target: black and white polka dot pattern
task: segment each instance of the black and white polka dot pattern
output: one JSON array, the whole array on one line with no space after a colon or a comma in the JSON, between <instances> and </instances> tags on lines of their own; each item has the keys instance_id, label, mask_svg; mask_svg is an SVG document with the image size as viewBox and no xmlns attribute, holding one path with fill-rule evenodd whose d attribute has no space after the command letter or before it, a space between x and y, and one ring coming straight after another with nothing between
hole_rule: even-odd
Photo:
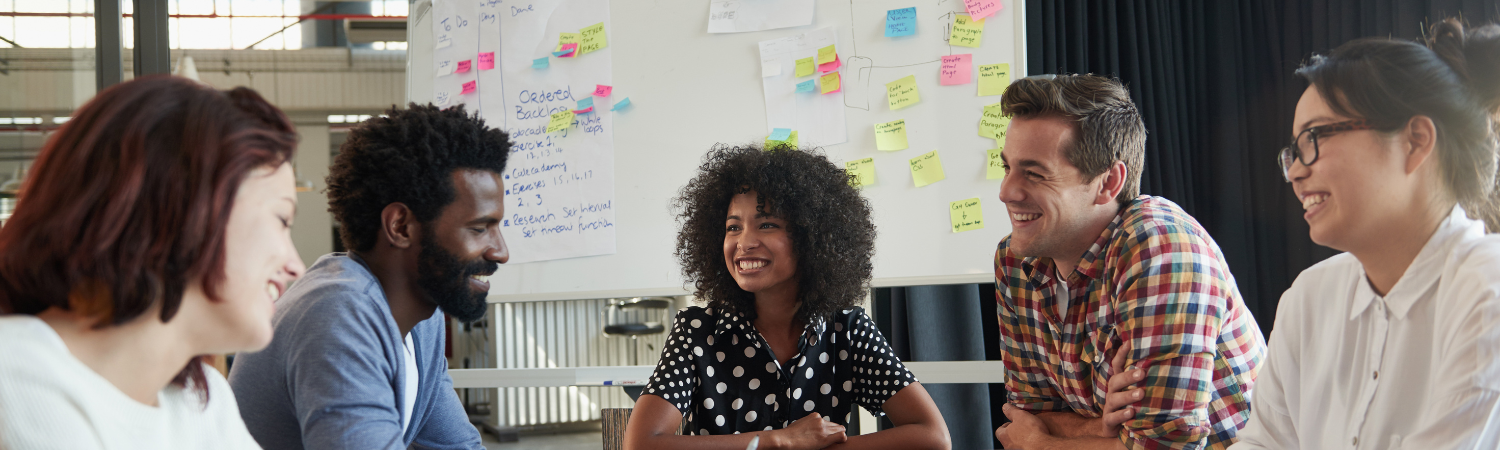
<instances>
[{"instance_id":1,"label":"black and white polka dot pattern","mask_svg":"<svg viewBox=\"0 0 1500 450\"><path fill-rule=\"evenodd\" d=\"M917 381L901 363L874 324L861 308L846 309L830 320L808 325L798 344L798 353L789 360L788 367L781 367L754 326L741 315L694 306L680 311L659 363L643 393L662 397L680 410L689 422L688 430L695 434L722 434L779 429L815 411L839 424L848 424L855 403L881 416L883 403L901 389Z\"/></svg>"}]
</instances>

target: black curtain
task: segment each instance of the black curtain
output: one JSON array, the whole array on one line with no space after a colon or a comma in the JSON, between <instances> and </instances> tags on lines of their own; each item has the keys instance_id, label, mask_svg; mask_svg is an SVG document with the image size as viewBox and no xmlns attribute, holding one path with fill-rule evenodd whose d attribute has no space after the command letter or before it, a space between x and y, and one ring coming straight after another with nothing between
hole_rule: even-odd
<instances>
[{"instance_id":1,"label":"black curtain","mask_svg":"<svg viewBox=\"0 0 1500 450\"><path fill-rule=\"evenodd\" d=\"M1370 1L1366 0L1301 1L1297 0L1188 2L1079 0L1026 0L1028 74L1089 73L1117 77L1125 83L1142 114L1148 133L1141 192L1171 199L1205 226L1223 251L1242 294L1264 333L1270 334L1279 297L1303 269L1337 252L1311 243L1300 205L1273 158L1290 140L1294 107L1308 84L1292 72L1311 56L1359 37L1421 38L1428 23L1448 17L1462 17L1475 25L1500 20L1500 8L1495 0Z\"/></svg>"},{"instance_id":2,"label":"black curtain","mask_svg":"<svg viewBox=\"0 0 1500 450\"><path fill-rule=\"evenodd\" d=\"M896 356L903 361L970 361L999 360L998 341L998 327L994 297L994 284L923 286L873 289L870 315L887 338ZM924 385L943 415L955 449L999 448L999 443L994 439L993 430L1005 419L999 408L1005 400L1003 384L928 384ZM880 429L890 428L891 422L882 418Z\"/></svg>"}]
</instances>

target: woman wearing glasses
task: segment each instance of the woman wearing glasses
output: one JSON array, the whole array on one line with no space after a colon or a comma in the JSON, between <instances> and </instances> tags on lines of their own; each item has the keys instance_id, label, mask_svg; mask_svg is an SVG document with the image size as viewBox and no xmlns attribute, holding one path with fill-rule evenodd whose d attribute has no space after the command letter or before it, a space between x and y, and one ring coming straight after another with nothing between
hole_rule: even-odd
<instances>
[{"instance_id":1,"label":"woman wearing glasses","mask_svg":"<svg viewBox=\"0 0 1500 450\"><path fill-rule=\"evenodd\" d=\"M1313 242L1347 252L1305 270L1281 299L1266 362L1257 381L1250 420L1233 449L1359 448L1492 449L1500 445L1500 237L1485 235L1497 228L1497 109L1500 105L1500 26L1490 25L1469 30L1453 19L1436 25L1427 46L1391 39L1365 39L1349 42L1296 72L1312 83L1296 106L1293 145L1281 152L1281 168L1303 205Z\"/></svg>"}]
</instances>

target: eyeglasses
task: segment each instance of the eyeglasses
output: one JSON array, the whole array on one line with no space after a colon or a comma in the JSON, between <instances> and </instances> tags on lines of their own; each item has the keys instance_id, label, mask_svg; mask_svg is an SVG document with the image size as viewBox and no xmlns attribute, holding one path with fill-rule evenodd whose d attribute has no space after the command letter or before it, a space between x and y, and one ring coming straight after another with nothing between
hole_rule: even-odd
<instances>
[{"instance_id":1,"label":"eyeglasses","mask_svg":"<svg viewBox=\"0 0 1500 450\"><path fill-rule=\"evenodd\" d=\"M1318 140L1320 136L1328 136L1341 132L1374 129L1374 125L1365 120L1352 120L1306 128L1295 137L1290 146L1284 148L1279 152L1278 161L1286 181L1291 182L1289 171L1293 163L1299 161L1305 166L1309 166L1316 162L1319 156L1319 147Z\"/></svg>"}]
</instances>

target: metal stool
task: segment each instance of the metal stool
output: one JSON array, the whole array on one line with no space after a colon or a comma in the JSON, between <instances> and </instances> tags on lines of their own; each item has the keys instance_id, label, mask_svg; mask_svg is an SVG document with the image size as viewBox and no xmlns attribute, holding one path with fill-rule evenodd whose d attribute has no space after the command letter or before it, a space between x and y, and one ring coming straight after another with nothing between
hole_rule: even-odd
<instances>
[{"instance_id":1,"label":"metal stool","mask_svg":"<svg viewBox=\"0 0 1500 450\"><path fill-rule=\"evenodd\" d=\"M635 342L639 336L659 334L666 331L665 322L673 300L667 297L638 297L625 299L610 299L601 313L604 333L609 336L628 336L633 340L630 349L630 361L632 365L639 365L638 354L638 346ZM638 398L645 386L623 386L624 390L634 400ZM656 350L648 344L648 350Z\"/></svg>"}]
</instances>

